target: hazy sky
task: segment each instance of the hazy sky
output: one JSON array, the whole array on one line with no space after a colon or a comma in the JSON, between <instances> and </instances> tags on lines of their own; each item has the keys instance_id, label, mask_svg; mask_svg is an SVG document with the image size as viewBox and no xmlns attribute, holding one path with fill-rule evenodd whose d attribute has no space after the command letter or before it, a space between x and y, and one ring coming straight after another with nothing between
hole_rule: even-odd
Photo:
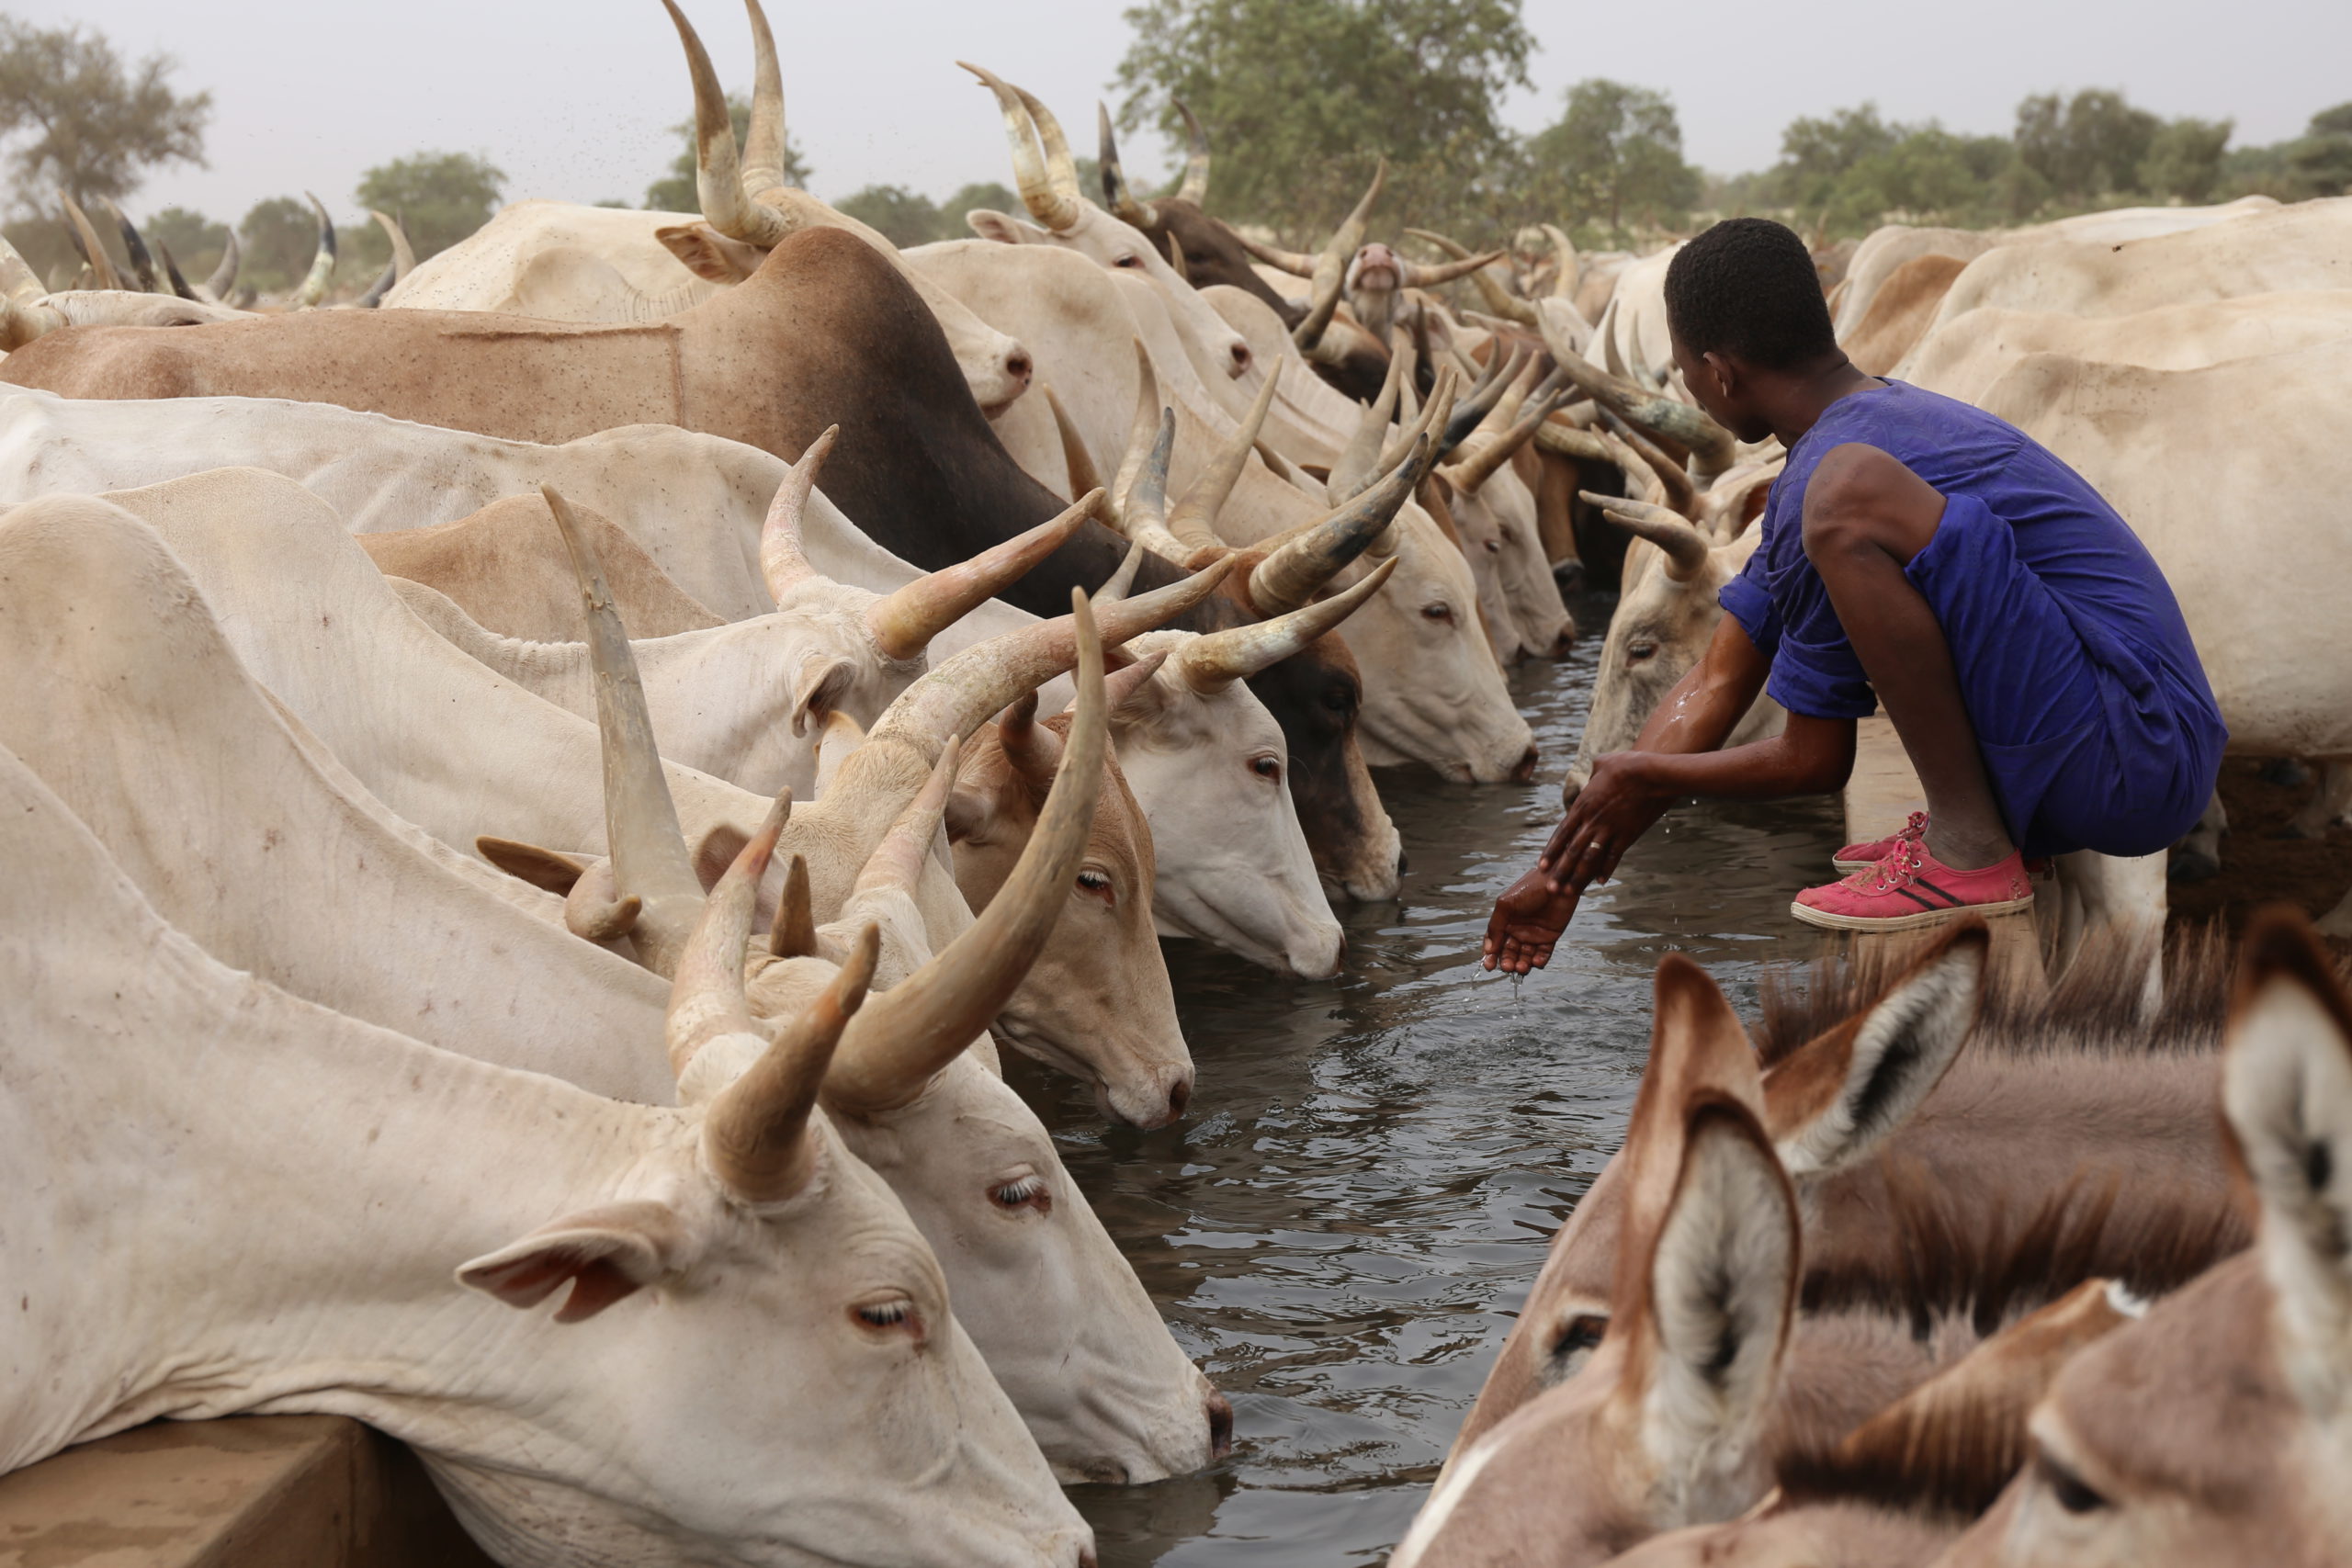
<instances>
[{"instance_id":1,"label":"hazy sky","mask_svg":"<svg viewBox=\"0 0 2352 1568\"><path fill-rule=\"evenodd\" d=\"M215 94L207 168L175 168L155 175L129 205L138 214L177 202L232 219L259 198L311 188L343 212L365 167L420 149L478 151L508 173L508 196L638 201L677 147L666 130L692 110L684 61L659 0L239 0L219 6L172 0L0 0L0 7L28 20L94 25L133 56L161 49L178 59L177 85ZM1526 0L1537 92L1513 95L1507 115L1521 130L1548 122L1567 83L1601 74L1668 89L1679 107L1690 158L1718 173L1769 165L1788 119L1871 99L1899 118L1939 118L1955 130L2006 131L2021 96L2057 87L2115 86L2158 113L2235 118L2240 143L2295 135L2312 111L2352 96L2352 0L1980 0L1935 6L1792 0L1772 6L1690 0L1609 5ZM839 0L820 6L768 0L783 58L790 123L825 197L890 180L936 197L970 180L1012 181L990 96L952 62L970 58L1030 88L1055 108L1083 152L1092 144L1092 111L1126 45L1121 5L1103 0ZM683 0L729 85L749 85L749 39L738 0ZM1132 170L1150 171L1159 150L1144 138L1125 150Z\"/></svg>"}]
</instances>

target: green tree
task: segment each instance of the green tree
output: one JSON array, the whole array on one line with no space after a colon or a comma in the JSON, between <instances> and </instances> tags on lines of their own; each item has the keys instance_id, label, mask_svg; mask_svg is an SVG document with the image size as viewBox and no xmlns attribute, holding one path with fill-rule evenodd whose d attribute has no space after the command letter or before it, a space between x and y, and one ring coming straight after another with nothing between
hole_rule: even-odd
<instances>
[{"instance_id":1,"label":"green tree","mask_svg":"<svg viewBox=\"0 0 2352 1568\"><path fill-rule=\"evenodd\" d=\"M2156 115L2130 105L2120 93L2102 89L2084 89L2064 100L2055 93L2027 97L2018 107L2014 139L2020 162L2041 177L2060 200L2070 203L2085 202L2137 188L2142 165L2149 156L2163 122Z\"/></svg>"},{"instance_id":2,"label":"green tree","mask_svg":"<svg viewBox=\"0 0 2352 1568\"><path fill-rule=\"evenodd\" d=\"M1218 150L1209 196L1214 211L1272 225L1295 242L1316 243L1355 201L1381 155L1392 164L1385 214L1445 226L1466 215L1489 219L1504 200L1517 201L1499 172L1512 168L1515 144L1498 119L1498 97L1506 88L1529 85L1525 65L1532 45L1517 0L1148 0L1124 13L1134 35L1117 73L1123 126L1132 130L1151 123L1182 143L1172 99L1184 99L1212 130Z\"/></svg>"},{"instance_id":3,"label":"green tree","mask_svg":"<svg viewBox=\"0 0 2352 1568\"><path fill-rule=\"evenodd\" d=\"M496 211L505 175L484 159L466 152L419 152L368 170L355 193L362 208L386 212L399 219L419 260L434 255L479 230Z\"/></svg>"},{"instance_id":4,"label":"green tree","mask_svg":"<svg viewBox=\"0 0 2352 1568\"><path fill-rule=\"evenodd\" d=\"M0 16L0 140L31 135L10 149L6 159L20 209L44 211L53 188L62 185L85 201L101 197L119 199L137 186L149 168L178 161L203 164L203 131L212 106L209 92L180 96L165 82L175 63L161 53L128 65L102 35L74 27L48 30Z\"/></svg>"},{"instance_id":5,"label":"green tree","mask_svg":"<svg viewBox=\"0 0 2352 1568\"><path fill-rule=\"evenodd\" d=\"M878 231L895 245L906 247L926 243L938 237L942 212L931 200L900 185L871 185L831 203L837 210Z\"/></svg>"},{"instance_id":6,"label":"green tree","mask_svg":"<svg viewBox=\"0 0 2352 1568\"><path fill-rule=\"evenodd\" d=\"M226 224L215 222L193 210L175 206L155 213L141 225L149 243L165 246L184 276L193 284L202 284L223 254L230 231Z\"/></svg>"},{"instance_id":7,"label":"green tree","mask_svg":"<svg viewBox=\"0 0 2352 1568\"><path fill-rule=\"evenodd\" d=\"M697 170L695 120L690 118L671 128L672 133L683 138L684 149L673 162L668 175L648 186L643 209L684 213L700 211L696 180ZM787 130L785 165L786 179L793 186L805 188L812 172ZM730 119L739 148L747 135L751 104L745 94L729 93L727 98Z\"/></svg>"},{"instance_id":8,"label":"green tree","mask_svg":"<svg viewBox=\"0 0 2352 1568\"><path fill-rule=\"evenodd\" d=\"M933 235L934 240L967 239L973 237L964 216L971 210L987 209L1013 214L1022 211L1018 193L998 182L973 182L959 188L939 203L939 222Z\"/></svg>"},{"instance_id":9,"label":"green tree","mask_svg":"<svg viewBox=\"0 0 2352 1568\"><path fill-rule=\"evenodd\" d=\"M1834 200L1837 182L1863 161L1889 153L1910 133L1908 128L1883 121L1874 101L1855 107L1837 110L1823 118L1799 117L1783 129L1781 163L1774 171L1785 199L1800 209L1821 207Z\"/></svg>"},{"instance_id":10,"label":"green tree","mask_svg":"<svg viewBox=\"0 0 2352 1568\"><path fill-rule=\"evenodd\" d=\"M308 203L294 197L264 199L250 209L238 225L242 254L240 278L260 291L281 292L295 286L306 276L316 250L316 218Z\"/></svg>"},{"instance_id":11,"label":"green tree","mask_svg":"<svg viewBox=\"0 0 2352 1568\"><path fill-rule=\"evenodd\" d=\"M2165 123L2158 129L2137 171L2137 185L2150 193L2198 205L2207 200L2220 178L2225 150L2233 130L2233 122L2182 118Z\"/></svg>"},{"instance_id":12,"label":"green tree","mask_svg":"<svg viewBox=\"0 0 2352 1568\"><path fill-rule=\"evenodd\" d=\"M2352 101L2312 115L2304 137L2290 146L2285 161L2298 195L2323 197L2352 193Z\"/></svg>"},{"instance_id":13,"label":"green tree","mask_svg":"<svg viewBox=\"0 0 2352 1568\"><path fill-rule=\"evenodd\" d=\"M1623 241L1629 214L1653 228L1679 226L1700 196L1703 177L1682 158L1679 121L1670 99L1662 92L1596 77L1568 87L1562 119L1532 138L1526 154L1544 190L1575 223L1604 225L1614 240Z\"/></svg>"}]
</instances>

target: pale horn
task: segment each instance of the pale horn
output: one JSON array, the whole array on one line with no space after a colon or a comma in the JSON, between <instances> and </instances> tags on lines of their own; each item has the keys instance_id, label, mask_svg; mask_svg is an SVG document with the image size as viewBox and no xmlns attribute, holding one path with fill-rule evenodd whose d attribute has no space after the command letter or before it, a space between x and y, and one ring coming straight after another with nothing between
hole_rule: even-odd
<instances>
[{"instance_id":1,"label":"pale horn","mask_svg":"<svg viewBox=\"0 0 2352 1568\"><path fill-rule=\"evenodd\" d=\"M1174 671L1188 688L1202 695L1215 695L1238 680L1245 680L1297 653L1337 626L1381 589L1396 570L1399 561L1393 556L1380 563L1347 590L1273 618L1203 635L1185 643L1173 658Z\"/></svg>"},{"instance_id":2,"label":"pale horn","mask_svg":"<svg viewBox=\"0 0 2352 1568\"><path fill-rule=\"evenodd\" d=\"M820 468L839 434L839 425L830 425L805 449L798 462L789 465L763 524L759 553L763 579L772 599L780 604L799 584L821 577L802 550L801 533L807 501Z\"/></svg>"},{"instance_id":3,"label":"pale horn","mask_svg":"<svg viewBox=\"0 0 2352 1568\"><path fill-rule=\"evenodd\" d=\"M1071 164L1066 187L1059 169L1050 166L1051 154L1043 123L1033 114L1029 96L984 68L961 60L956 63L974 74L994 93L1003 119L1020 194L1032 217L1056 233L1072 228L1082 217L1082 201Z\"/></svg>"},{"instance_id":4,"label":"pale horn","mask_svg":"<svg viewBox=\"0 0 2352 1568\"><path fill-rule=\"evenodd\" d=\"M205 287L206 295L215 302L226 303L234 288L241 260L241 245L236 231L230 227L221 255Z\"/></svg>"},{"instance_id":5,"label":"pale horn","mask_svg":"<svg viewBox=\"0 0 2352 1568\"><path fill-rule=\"evenodd\" d=\"M1555 318L1563 303L1547 299L1538 308L1539 325L1554 358L1580 389L1637 428L1661 434L1689 449L1704 477L1724 471L1736 459L1734 437L1700 409L1647 389L1600 368L1577 355L1570 345L1569 321Z\"/></svg>"},{"instance_id":6,"label":"pale horn","mask_svg":"<svg viewBox=\"0 0 2352 1568\"><path fill-rule=\"evenodd\" d=\"M141 290L147 292L164 292L154 259L143 237L130 220L111 198L100 197L98 202L113 219L121 236L127 256Z\"/></svg>"},{"instance_id":7,"label":"pale horn","mask_svg":"<svg viewBox=\"0 0 2352 1568\"><path fill-rule=\"evenodd\" d=\"M1665 553L1668 574L1677 581L1689 581L1704 567L1712 544L1706 533L1667 507L1589 491L1579 491L1583 500L1600 510L1607 520L1657 546Z\"/></svg>"},{"instance_id":8,"label":"pale horn","mask_svg":"<svg viewBox=\"0 0 2352 1568\"><path fill-rule=\"evenodd\" d=\"M1040 381L1039 386L1053 417L1063 450L1065 467L1071 496L1078 496L1102 487L1091 453L1067 410L1050 383Z\"/></svg>"},{"instance_id":9,"label":"pale horn","mask_svg":"<svg viewBox=\"0 0 2352 1568\"><path fill-rule=\"evenodd\" d=\"M1524 402L1524 414L1507 429L1490 435L1460 461L1444 470L1444 476L1458 491L1474 495L1522 446L1532 440L1555 406L1551 391L1543 389ZM1554 384L1548 379L1544 387L1549 389Z\"/></svg>"},{"instance_id":10,"label":"pale horn","mask_svg":"<svg viewBox=\"0 0 2352 1568\"><path fill-rule=\"evenodd\" d=\"M910 685L877 720L869 734L868 747L894 741L915 749L928 762L948 738L967 735L1021 694L1071 669L1076 661L1076 635L1071 618L1065 616L1020 628L960 651ZM1115 646L1159 626L1194 607L1223 581L1236 558L1228 555L1182 581L1100 608L1097 623L1106 645Z\"/></svg>"},{"instance_id":11,"label":"pale horn","mask_svg":"<svg viewBox=\"0 0 2352 1568\"><path fill-rule=\"evenodd\" d=\"M94 286L98 290L122 290L124 286L88 217L63 188L60 187L57 193L72 234L93 273Z\"/></svg>"},{"instance_id":12,"label":"pale horn","mask_svg":"<svg viewBox=\"0 0 2352 1568\"><path fill-rule=\"evenodd\" d=\"M895 590L867 608L866 619L878 648L889 660L910 660L922 656L932 639L1015 582L1049 556L1101 510L1104 492L1098 488L1087 491L1059 514L954 567L932 572Z\"/></svg>"},{"instance_id":13,"label":"pale horn","mask_svg":"<svg viewBox=\"0 0 2352 1568\"><path fill-rule=\"evenodd\" d=\"M316 214L318 229L316 249L311 265L296 293L294 303L297 310L313 309L322 301L328 290L337 261L337 237L332 220L322 203L312 193L305 192Z\"/></svg>"},{"instance_id":14,"label":"pale horn","mask_svg":"<svg viewBox=\"0 0 2352 1568\"><path fill-rule=\"evenodd\" d=\"M1211 162L1211 152L1207 133L1192 110L1181 100L1170 100L1185 123L1188 141L1186 171L1175 197L1204 208L1207 194Z\"/></svg>"},{"instance_id":15,"label":"pale horn","mask_svg":"<svg viewBox=\"0 0 2352 1568\"><path fill-rule=\"evenodd\" d=\"M1294 344L1305 354L1319 346L1340 302L1348 265L1363 243L1370 213L1385 187L1388 169L1385 157L1378 162L1374 178L1363 197L1335 231L1315 263L1309 311L1293 331Z\"/></svg>"},{"instance_id":16,"label":"pale horn","mask_svg":"<svg viewBox=\"0 0 2352 1568\"><path fill-rule=\"evenodd\" d=\"M1325 483L1327 492L1335 503L1350 499L1371 482L1395 412L1405 355L1392 352L1381 391L1360 417L1347 445L1330 468Z\"/></svg>"},{"instance_id":17,"label":"pale horn","mask_svg":"<svg viewBox=\"0 0 2352 1568\"><path fill-rule=\"evenodd\" d=\"M1082 591L1073 590L1070 623L1075 638L1077 705L1058 771L1031 835L1010 877L966 931L908 980L876 997L849 1030L824 1087L828 1100L853 1111L874 1113L905 1104L991 1022L1024 978L1069 902L1070 884L1083 859L1103 775L1108 727L1102 637Z\"/></svg>"},{"instance_id":18,"label":"pale horn","mask_svg":"<svg viewBox=\"0 0 2352 1568\"><path fill-rule=\"evenodd\" d=\"M782 214L746 195L740 155L723 89L702 42L674 0L663 0L686 54L695 94L697 197L705 220L723 235L769 249L789 234L791 227Z\"/></svg>"},{"instance_id":19,"label":"pale horn","mask_svg":"<svg viewBox=\"0 0 2352 1568\"><path fill-rule=\"evenodd\" d=\"M1505 252L1498 250L1442 264L1421 264L1400 258L1401 280L1405 287L1427 289L1448 284L1477 272L1505 255Z\"/></svg>"},{"instance_id":20,"label":"pale horn","mask_svg":"<svg viewBox=\"0 0 2352 1568\"><path fill-rule=\"evenodd\" d=\"M788 186L785 169L787 148L787 134L782 75L772 29L759 0L744 0L753 40L754 81L752 105L742 148L741 180L745 196L754 203L760 203L767 192Z\"/></svg>"},{"instance_id":21,"label":"pale horn","mask_svg":"<svg viewBox=\"0 0 2352 1568\"><path fill-rule=\"evenodd\" d=\"M1163 407L1159 398L1156 371L1147 350L1139 338L1131 340L1136 361L1138 392L1127 444L1111 487L1110 501L1114 517L1125 518L1130 493L1152 449L1161 421Z\"/></svg>"},{"instance_id":22,"label":"pale horn","mask_svg":"<svg viewBox=\"0 0 2352 1568\"><path fill-rule=\"evenodd\" d=\"M1277 615L1306 604L1334 575L1356 558L1385 531L1430 470L1435 457L1426 435L1417 442L1406 459L1372 488L1302 534L1284 542L1262 558L1251 571L1249 596L1262 616Z\"/></svg>"},{"instance_id":23,"label":"pale horn","mask_svg":"<svg viewBox=\"0 0 2352 1568\"><path fill-rule=\"evenodd\" d=\"M1532 304L1506 288L1502 283L1482 266L1468 274L1491 314L1533 329L1540 325ZM1468 258L1472 253L1448 236L1426 230L1408 228L1404 233L1441 249L1456 259Z\"/></svg>"},{"instance_id":24,"label":"pale horn","mask_svg":"<svg viewBox=\"0 0 2352 1568\"><path fill-rule=\"evenodd\" d=\"M1174 411L1162 409L1157 437L1130 489L1119 520L1120 529L1128 540L1173 563L1183 564L1195 553L1195 547L1176 536L1166 525L1166 483L1174 437Z\"/></svg>"},{"instance_id":25,"label":"pale horn","mask_svg":"<svg viewBox=\"0 0 2352 1568\"><path fill-rule=\"evenodd\" d=\"M1168 527L1172 534L1196 550L1224 546L1215 527L1217 516L1246 466L1265 421L1277 389L1277 375L1269 369L1261 390L1235 434L1196 477L1168 516Z\"/></svg>"},{"instance_id":26,"label":"pale horn","mask_svg":"<svg viewBox=\"0 0 2352 1568\"><path fill-rule=\"evenodd\" d=\"M705 894L691 863L662 768L634 656L589 531L558 492L544 484L541 490L567 547L580 584L604 755L604 787L608 843L618 895L642 900L633 937L649 969L672 976L702 913Z\"/></svg>"}]
</instances>

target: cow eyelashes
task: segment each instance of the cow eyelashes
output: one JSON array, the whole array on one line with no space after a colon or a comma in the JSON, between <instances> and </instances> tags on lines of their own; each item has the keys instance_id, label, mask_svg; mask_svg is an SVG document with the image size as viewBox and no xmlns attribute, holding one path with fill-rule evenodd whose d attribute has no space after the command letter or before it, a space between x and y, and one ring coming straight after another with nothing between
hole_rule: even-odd
<instances>
[{"instance_id":1,"label":"cow eyelashes","mask_svg":"<svg viewBox=\"0 0 2352 1568\"><path fill-rule=\"evenodd\" d=\"M989 1190L991 1200L1007 1212L1032 1207L1043 1214L1050 1210L1049 1190L1044 1177L1032 1172L1007 1180Z\"/></svg>"},{"instance_id":2,"label":"cow eyelashes","mask_svg":"<svg viewBox=\"0 0 2352 1568\"><path fill-rule=\"evenodd\" d=\"M892 1296L861 1303L852 1308L852 1314L866 1327L879 1331L907 1328L920 1336L920 1321L911 1301L904 1296Z\"/></svg>"}]
</instances>

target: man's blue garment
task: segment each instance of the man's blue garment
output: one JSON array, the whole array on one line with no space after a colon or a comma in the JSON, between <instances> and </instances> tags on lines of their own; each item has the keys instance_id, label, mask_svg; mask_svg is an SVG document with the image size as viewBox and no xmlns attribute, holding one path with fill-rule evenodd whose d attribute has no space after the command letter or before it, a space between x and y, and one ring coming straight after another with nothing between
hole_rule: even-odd
<instances>
[{"instance_id":1,"label":"man's blue garment","mask_svg":"<svg viewBox=\"0 0 2352 1568\"><path fill-rule=\"evenodd\" d=\"M1897 381L1840 398L1798 442L1770 493L1758 546L1743 574L1724 586L1719 598L1772 664L1767 692L1794 714L1856 718L1873 713L1877 701L1801 539L1806 485L1822 457L1841 444L1863 443L1889 453L1948 499L1935 536L1905 570L1941 624L1993 788L2013 837L2029 857L2088 849L2117 855L2153 854L2183 835L2203 812L2215 784L2226 732L2175 597L2150 555L2117 513L2085 479L2013 425L1973 407Z\"/></svg>"}]
</instances>

